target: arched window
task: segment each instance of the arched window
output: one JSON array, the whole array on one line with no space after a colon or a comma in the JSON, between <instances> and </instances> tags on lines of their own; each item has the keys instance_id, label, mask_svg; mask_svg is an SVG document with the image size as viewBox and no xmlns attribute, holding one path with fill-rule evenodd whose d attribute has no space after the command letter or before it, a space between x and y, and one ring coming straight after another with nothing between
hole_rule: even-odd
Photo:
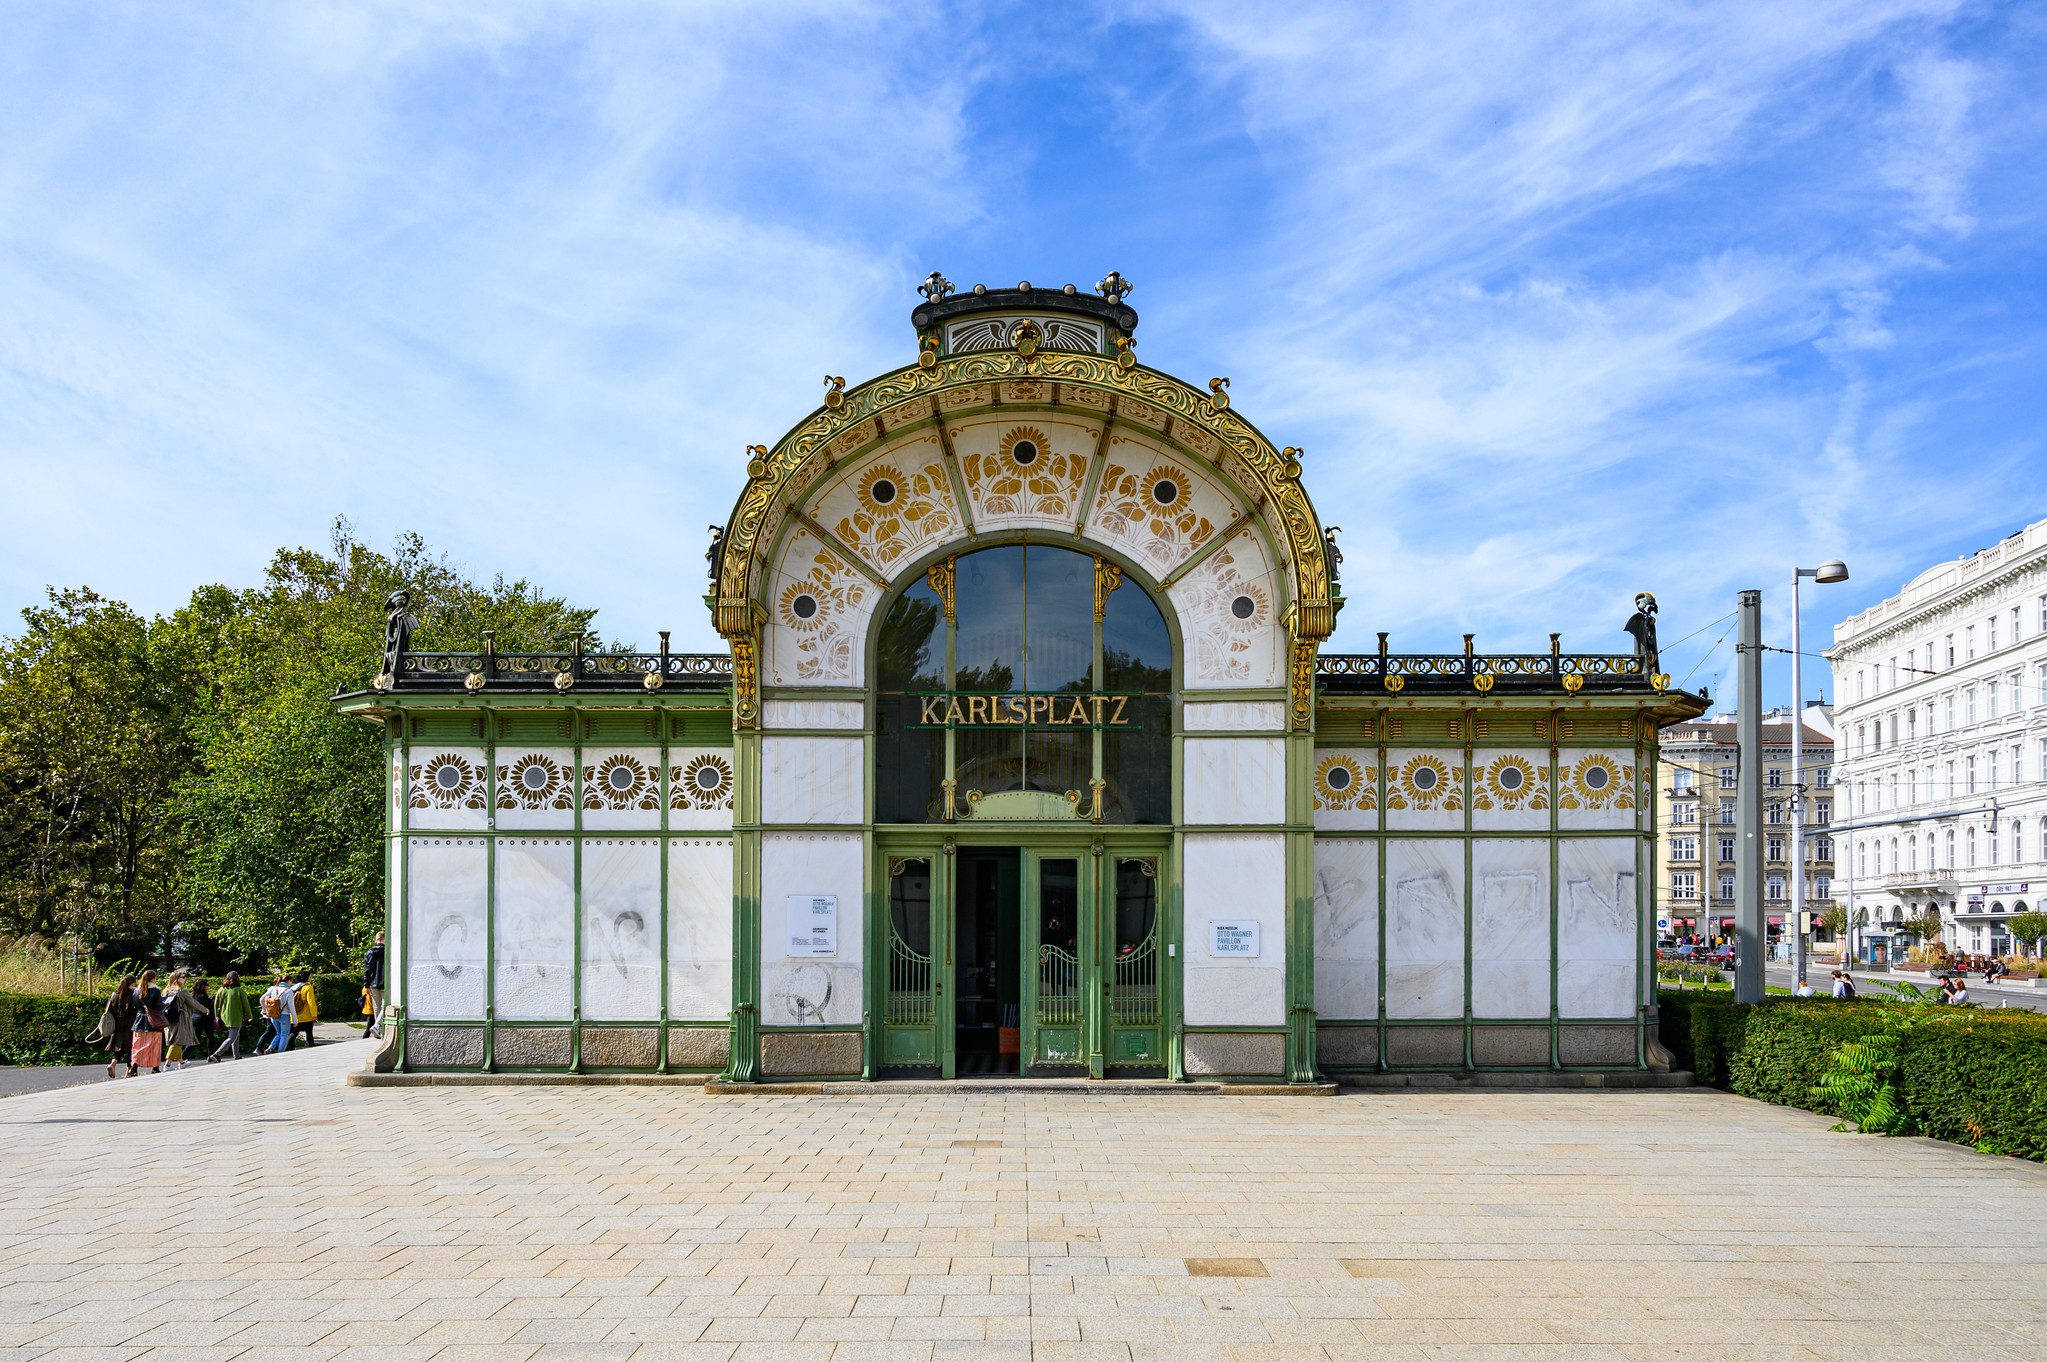
<instances>
[{"instance_id":1,"label":"arched window","mask_svg":"<svg viewBox=\"0 0 2047 1362\"><path fill-rule=\"evenodd\" d=\"M949 779L954 810L965 813L970 791L985 795L1014 791L1077 794L1087 809L1096 777L1102 779L1102 818L1112 822L1159 823L1170 821L1172 646L1164 616L1144 589L1086 553L1049 545L1002 545L951 559L952 613L931 573L907 586L883 611L876 646L877 730L875 784L878 822L936 822L944 819Z\"/></svg>"},{"instance_id":2,"label":"arched window","mask_svg":"<svg viewBox=\"0 0 2047 1362\"><path fill-rule=\"evenodd\" d=\"M1916 836L1908 836L1906 841L1907 864L1906 869L1913 871L1918 870L1917 853L1917 841Z\"/></svg>"},{"instance_id":3,"label":"arched window","mask_svg":"<svg viewBox=\"0 0 2047 1362\"><path fill-rule=\"evenodd\" d=\"M1944 844L1944 857L1942 863L1942 868L1951 871L1955 868L1955 834L1951 828L1945 833Z\"/></svg>"},{"instance_id":4,"label":"arched window","mask_svg":"<svg viewBox=\"0 0 2047 1362\"><path fill-rule=\"evenodd\" d=\"M1966 831L1965 844L1966 867L1973 868L1977 867L1976 838L1976 830L1972 827Z\"/></svg>"}]
</instances>

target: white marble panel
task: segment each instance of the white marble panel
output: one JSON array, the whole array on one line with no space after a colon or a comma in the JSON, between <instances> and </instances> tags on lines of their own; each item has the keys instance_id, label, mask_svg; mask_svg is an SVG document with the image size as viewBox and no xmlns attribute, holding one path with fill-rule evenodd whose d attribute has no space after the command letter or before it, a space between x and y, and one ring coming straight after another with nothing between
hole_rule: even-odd
<instances>
[{"instance_id":1,"label":"white marble panel","mask_svg":"<svg viewBox=\"0 0 2047 1362\"><path fill-rule=\"evenodd\" d=\"M1545 839L1472 841L1472 993L1474 1017L1547 1020L1550 1012L1550 893L1549 842Z\"/></svg>"},{"instance_id":2,"label":"white marble panel","mask_svg":"<svg viewBox=\"0 0 2047 1362\"><path fill-rule=\"evenodd\" d=\"M762 838L761 911L762 1024L770 1025L851 1025L863 1021L862 964L865 890L863 839L859 834L765 833ZM835 895L838 906L836 956L790 958L787 954L787 900L791 895Z\"/></svg>"},{"instance_id":3,"label":"white marble panel","mask_svg":"<svg viewBox=\"0 0 2047 1362\"><path fill-rule=\"evenodd\" d=\"M1184 824L1261 824L1285 822L1285 740L1280 738L1245 737L1241 738L1186 738L1182 747L1182 808Z\"/></svg>"},{"instance_id":4,"label":"white marble panel","mask_svg":"<svg viewBox=\"0 0 2047 1362\"><path fill-rule=\"evenodd\" d=\"M571 838L500 838L496 845L492 941L495 1015L500 1020L568 1021L573 1006L575 842Z\"/></svg>"},{"instance_id":5,"label":"white marble panel","mask_svg":"<svg viewBox=\"0 0 2047 1362\"><path fill-rule=\"evenodd\" d=\"M1397 1019L1462 1018L1465 999L1463 843L1455 839L1387 841L1386 846L1387 927L1385 944L1387 1016Z\"/></svg>"},{"instance_id":6,"label":"white marble panel","mask_svg":"<svg viewBox=\"0 0 2047 1362\"><path fill-rule=\"evenodd\" d=\"M1551 818L1551 763L1547 748L1533 748L1523 751L1478 750L1472 758L1472 823L1475 830L1490 831L1516 830L1547 831Z\"/></svg>"},{"instance_id":7,"label":"white marble panel","mask_svg":"<svg viewBox=\"0 0 2047 1362\"><path fill-rule=\"evenodd\" d=\"M1563 839L1559 851L1558 1008L1564 1018L1633 1018L1637 1013L1639 903L1636 868L1636 843L1631 838Z\"/></svg>"},{"instance_id":8,"label":"white marble panel","mask_svg":"<svg viewBox=\"0 0 2047 1362\"><path fill-rule=\"evenodd\" d=\"M651 838L586 838L582 845L582 878L581 1013L586 1019L602 1021L656 1021L660 1014L661 869L659 840Z\"/></svg>"},{"instance_id":9,"label":"white marble panel","mask_svg":"<svg viewBox=\"0 0 2047 1362\"><path fill-rule=\"evenodd\" d=\"M1287 592L1280 574L1269 561L1257 530L1247 526L1173 586L1169 594L1181 623L1187 689L1276 686L1283 683L1287 638L1281 619Z\"/></svg>"},{"instance_id":10,"label":"white marble panel","mask_svg":"<svg viewBox=\"0 0 2047 1362\"><path fill-rule=\"evenodd\" d=\"M1319 1017L1342 1020L1371 1019L1378 1017L1379 895L1377 842L1364 839L1318 839L1314 847L1315 963L1315 1006Z\"/></svg>"},{"instance_id":11,"label":"white marble panel","mask_svg":"<svg viewBox=\"0 0 2047 1362\"><path fill-rule=\"evenodd\" d=\"M1166 450L1144 434L1120 426L1111 435L1107 461L1085 529L1088 536L1115 547L1143 566L1156 579L1162 579L1237 517L1239 507L1213 475L1182 454Z\"/></svg>"},{"instance_id":12,"label":"white marble panel","mask_svg":"<svg viewBox=\"0 0 2047 1362\"><path fill-rule=\"evenodd\" d=\"M1279 701L1218 701L1196 702L1190 700L1183 704L1183 729L1188 732L1285 732L1287 728L1286 705Z\"/></svg>"},{"instance_id":13,"label":"white marble panel","mask_svg":"<svg viewBox=\"0 0 2047 1362\"><path fill-rule=\"evenodd\" d=\"M575 823L575 768L578 754L574 747L508 744L496 750L496 827L502 830L571 830Z\"/></svg>"},{"instance_id":14,"label":"white marble panel","mask_svg":"<svg viewBox=\"0 0 2047 1362\"><path fill-rule=\"evenodd\" d=\"M852 463L811 500L811 513L834 537L885 577L893 576L900 566L964 531L944 463L942 447L935 433L925 431L905 437Z\"/></svg>"},{"instance_id":15,"label":"white marble panel","mask_svg":"<svg viewBox=\"0 0 2047 1362\"><path fill-rule=\"evenodd\" d=\"M482 830L487 826L486 755L481 747L421 743L411 746L408 756L407 813L409 827L415 830Z\"/></svg>"},{"instance_id":16,"label":"white marble panel","mask_svg":"<svg viewBox=\"0 0 2047 1362\"><path fill-rule=\"evenodd\" d=\"M667 912L669 988L668 1013L671 1020L723 1020L729 1017L732 991L733 914L733 846L728 838L678 838L670 840Z\"/></svg>"},{"instance_id":17,"label":"white marble panel","mask_svg":"<svg viewBox=\"0 0 2047 1362\"><path fill-rule=\"evenodd\" d=\"M582 748L583 826L586 830L658 831L661 824L661 748L592 745Z\"/></svg>"},{"instance_id":18,"label":"white marble panel","mask_svg":"<svg viewBox=\"0 0 2047 1362\"><path fill-rule=\"evenodd\" d=\"M1285 1023L1285 914L1287 897L1285 839L1277 834L1188 834L1183 837L1184 905L1184 1019L1188 1025L1277 1025ZM1252 920L1259 924L1260 956L1213 958L1211 924L1218 920Z\"/></svg>"},{"instance_id":19,"label":"white marble panel","mask_svg":"<svg viewBox=\"0 0 2047 1362\"><path fill-rule=\"evenodd\" d=\"M1391 748L1387 749L1383 816L1388 830L1459 830L1465 826L1465 756L1461 748Z\"/></svg>"},{"instance_id":20,"label":"white marble panel","mask_svg":"<svg viewBox=\"0 0 2047 1362\"><path fill-rule=\"evenodd\" d=\"M861 700L768 700L762 702L763 730L810 729L839 729L861 731L866 727L865 706Z\"/></svg>"},{"instance_id":21,"label":"white marble panel","mask_svg":"<svg viewBox=\"0 0 2047 1362\"><path fill-rule=\"evenodd\" d=\"M1006 530L1041 528L1070 533L1081 512L1080 502L1101 430L1097 422L1034 411L961 420L950 427L960 473L971 503L976 533L984 534ZM1015 454L1021 445L1036 452L1021 464Z\"/></svg>"},{"instance_id":22,"label":"white marble panel","mask_svg":"<svg viewBox=\"0 0 2047 1362\"><path fill-rule=\"evenodd\" d=\"M881 597L881 589L806 529L797 529L786 541L764 601L770 614L764 630L763 684L771 686L858 686L863 681L866 633L869 620Z\"/></svg>"},{"instance_id":23,"label":"white marble panel","mask_svg":"<svg viewBox=\"0 0 2047 1362\"><path fill-rule=\"evenodd\" d=\"M1353 748L1318 748L1314 750L1311 776L1314 823L1317 829L1346 830L1376 830L1380 825L1378 754L1375 747L1362 746Z\"/></svg>"},{"instance_id":24,"label":"white marble panel","mask_svg":"<svg viewBox=\"0 0 2047 1362\"><path fill-rule=\"evenodd\" d=\"M407 949L407 1015L422 1020L482 1020L486 1001L486 850L483 838L411 838L407 850L406 929L411 939Z\"/></svg>"},{"instance_id":25,"label":"white marble panel","mask_svg":"<svg viewBox=\"0 0 2047 1362\"><path fill-rule=\"evenodd\" d=\"M1625 829L1637 827L1636 770L1633 748L1577 748L1561 748L1558 754L1558 826L1570 830Z\"/></svg>"},{"instance_id":26,"label":"white marble panel","mask_svg":"<svg viewBox=\"0 0 2047 1362\"><path fill-rule=\"evenodd\" d=\"M763 822L798 824L861 824L863 820L865 777L865 744L862 738L762 737L761 801Z\"/></svg>"},{"instance_id":27,"label":"white marble panel","mask_svg":"<svg viewBox=\"0 0 2047 1362\"><path fill-rule=\"evenodd\" d=\"M728 830L732 825L735 787L734 750L730 747L694 747L676 746L669 749L669 827L673 830Z\"/></svg>"}]
</instances>

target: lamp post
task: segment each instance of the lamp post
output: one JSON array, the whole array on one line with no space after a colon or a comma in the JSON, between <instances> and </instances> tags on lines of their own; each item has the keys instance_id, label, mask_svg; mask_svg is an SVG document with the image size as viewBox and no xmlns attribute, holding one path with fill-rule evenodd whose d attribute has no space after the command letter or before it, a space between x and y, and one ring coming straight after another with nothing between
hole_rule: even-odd
<instances>
[{"instance_id":1,"label":"lamp post","mask_svg":"<svg viewBox=\"0 0 2047 1362\"><path fill-rule=\"evenodd\" d=\"M1795 935L1795 984L1804 984L1807 972L1807 945L1804 927L1805 877L1803 846L1805 790L1802 767L1803 692L1802 687L1802 646L1800 612L1800 579L1810 577L1822 585L1847 581L1850 571L1840 560L1830 560L1813 569L1794 568L1792 601L1792 671L1791 744L1792 818L1791 829L1792 895L1789 926Z\"/></svg>"}]
</instances>

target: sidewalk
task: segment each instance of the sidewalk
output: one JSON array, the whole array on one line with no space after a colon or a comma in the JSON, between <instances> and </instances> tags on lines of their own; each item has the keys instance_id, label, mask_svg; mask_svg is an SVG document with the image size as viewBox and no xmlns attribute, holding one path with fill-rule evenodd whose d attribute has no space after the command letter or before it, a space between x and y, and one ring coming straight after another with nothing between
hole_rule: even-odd
<instances>
[{"instance_id":1,"label":"sidewalk","mask_svg":"<svg viewBox=\"0 0 2047 1362\"><path fill-rule=\"evenodd\" d=\"M60 1066L0 1066L0 1098L35 1092L41 1092L99 1082L108 1082L105 1062L95 1064ZM320 1022L315 1024L315 1035L320 1046L361 1039L361 1027L341 1022ZM137 1074L137 1080L176 1079L186 1074L208 1067L201 1056L187 1070L156 1074ZM302 1045L292 1051L293 1056L305 1052ZM244 1056L248 1058L277 1058L273 1056Z\"/></svg>"}]
</instances>

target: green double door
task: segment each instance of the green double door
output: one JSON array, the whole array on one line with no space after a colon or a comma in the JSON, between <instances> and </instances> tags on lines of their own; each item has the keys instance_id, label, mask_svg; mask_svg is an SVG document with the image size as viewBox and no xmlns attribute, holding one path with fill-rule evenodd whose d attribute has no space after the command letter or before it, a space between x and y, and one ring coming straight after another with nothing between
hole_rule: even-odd
<instances>
[{"instance_id":1,"label":"green double door","mask_svg":"<svg viewBox=\"0 0 2047 1362\"><path fill-rule=\"evenodd\" d=\"M885 963L880 1012L879 1062L883 1072L966 1077L1164 1071L1168 1038L1161 993L1166 955L1159 874L1164 848L1094 854L1086 847L912 846L888 854L880 943Z\"/></svg>"}]
</instances>

